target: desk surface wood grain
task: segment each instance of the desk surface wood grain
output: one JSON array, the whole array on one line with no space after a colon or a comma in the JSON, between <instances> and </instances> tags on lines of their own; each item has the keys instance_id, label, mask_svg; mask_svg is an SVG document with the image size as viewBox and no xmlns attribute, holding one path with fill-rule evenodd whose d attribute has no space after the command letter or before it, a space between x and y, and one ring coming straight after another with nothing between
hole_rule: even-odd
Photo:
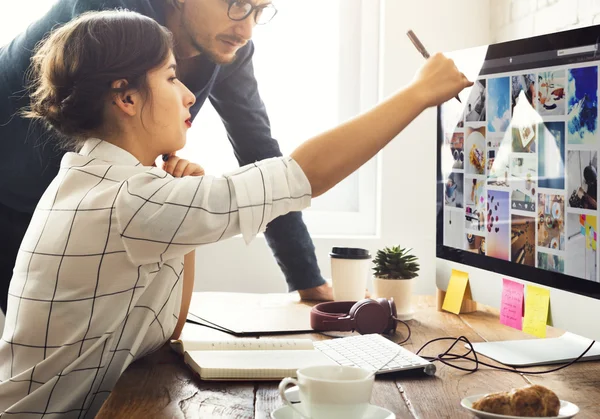
<instances>
[{"instance_id":1,"label":"desk surface wood grain","mask_svg":"<svg viewBox=\"0 0 600 419\"><path fill-rule=\"evenodd\" d=\"M202 381L192 375L179 357L166 346L160 350L133 364L125 371L96 418L145 418L226 418L269 419L271 412L282 404L277 393L277 382L220 382ZM408 377L404 374L386 374L377 377L371 402L394 412L398 418L468 418L472 417L459 404L464 396L506 390L532 383L545 385L555 391L561 398L577 404L582 409L577 419L600 418L600 362L583 362L546 375L528 375L497 371L483 366L476 373L463 372L438 363L435 377ZM464 336L473 342L531 338L524 333L499 324L497 311L480 306L477 312L458 315L437 311L434 297L416 297L416 317L409 322L413 333L406 347L415 352L429 340L444 336ZM428 346L421 354L433 356L443 352L451 341L441 341ZM394 338L398 342L404 339L406 331L400 324ZM319 334L293 335L294 338L308 337L314 340L329 338ZM231 336L207 329L206 338ZM470 368L474 364L459 360L458 365ZM559 335L560 331L549 329L549 335ZM536 367L528 370L540 371L550 367ZM464 351L458 345L455 352Z\"/></svg>"}]
</instances>

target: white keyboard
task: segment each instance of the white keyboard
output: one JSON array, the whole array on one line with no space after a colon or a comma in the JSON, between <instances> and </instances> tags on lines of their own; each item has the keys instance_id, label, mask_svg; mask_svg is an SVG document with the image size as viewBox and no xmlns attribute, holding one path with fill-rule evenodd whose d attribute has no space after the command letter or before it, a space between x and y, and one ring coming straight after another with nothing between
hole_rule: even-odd
<instances>
[{"instance_id":1,"label":"white keyboard","mask_svg":"<svg viewBox=\"0 0 600 419\"><path fill-rule=\"evenodd\" d=\"M377 372L377 374L409 370L422 369L429 375L434 375L436 370L435 365L410 351L378 334L366 334L313 342L314 347L322 352L334 361L341 365L354 366Z\"/></svg>"}]
</instances>

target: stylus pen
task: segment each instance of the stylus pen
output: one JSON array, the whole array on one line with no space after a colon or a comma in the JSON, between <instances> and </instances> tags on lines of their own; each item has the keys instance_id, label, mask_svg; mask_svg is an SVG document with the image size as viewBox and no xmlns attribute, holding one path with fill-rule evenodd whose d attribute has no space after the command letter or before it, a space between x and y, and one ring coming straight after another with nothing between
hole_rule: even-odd
<instances>
[{"instance_id":1,"label":"stylus pen","mask_svg":"<svg viewBox=\"0 0 600 419\"><path fill-rule=\"evenodd\" d=\"M430 55L423 45L411 29L407 33L407 35L413 44L419 52L425 59L429 59ZM458 103L462 103L458 95L454 97L460 102Z\"/></svg>"}]
</instances>

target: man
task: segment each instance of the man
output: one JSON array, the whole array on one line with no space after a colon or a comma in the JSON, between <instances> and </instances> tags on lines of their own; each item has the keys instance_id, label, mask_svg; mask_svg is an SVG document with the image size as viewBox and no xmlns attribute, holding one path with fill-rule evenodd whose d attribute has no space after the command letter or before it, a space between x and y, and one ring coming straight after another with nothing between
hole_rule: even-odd
<instances>
[{"instance_id":1,"label":"man","mask_svg":"<svg viewBox=\"0 0 600 419\"><path fill-rule=\"evenodd\" d=\"M3 151L3 163L0 167L0 229L2 236L0 247L0 308L6 313L8 288L17 252L37 202L49 183L57 173L62 152L56 149L52 140L52 134L20 117L17 112L28 103L26 74L35 45L55 26L67 22L85 11L119 8L127 8L151 17L170 29L173 33L181 80L195 93L196 102L191 111L194 118L208 97L223 120L236 157L241 165L268 158L281 155L278 143L272 138L267 113L258 92L252 62L254 47L250 40L255 26L269 21L277 12L269 0L58 0L49 12L6 46L0 49L0 139ZM321 300L332 299L332 290L321 277L314 252L314 247L300 213L291 213L274 221L268 226L265 235L277 261L285 276L290 290L298 290L302 298Z\"/></svg>"}]
</instances>

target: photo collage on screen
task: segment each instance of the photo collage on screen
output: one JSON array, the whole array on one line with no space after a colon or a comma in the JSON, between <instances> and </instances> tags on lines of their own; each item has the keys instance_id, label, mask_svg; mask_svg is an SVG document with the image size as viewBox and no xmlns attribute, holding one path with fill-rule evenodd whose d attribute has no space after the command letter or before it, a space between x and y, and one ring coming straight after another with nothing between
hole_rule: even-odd
<instances>
[{"instance_id":1,"label":"photo collage on screen","mask_svg":"<svg viewBox=\"0 0 600 419\"><path fill-rule=\"evenodd\" d=\"M444 185L444 218L443 245L508 261L598 282L597 217L597 174L599 142L598 117L598 62L489 75L477 79L466 101L445 104L441 107L444 141L441 160Z\"/></svg>"}]
</instances>

